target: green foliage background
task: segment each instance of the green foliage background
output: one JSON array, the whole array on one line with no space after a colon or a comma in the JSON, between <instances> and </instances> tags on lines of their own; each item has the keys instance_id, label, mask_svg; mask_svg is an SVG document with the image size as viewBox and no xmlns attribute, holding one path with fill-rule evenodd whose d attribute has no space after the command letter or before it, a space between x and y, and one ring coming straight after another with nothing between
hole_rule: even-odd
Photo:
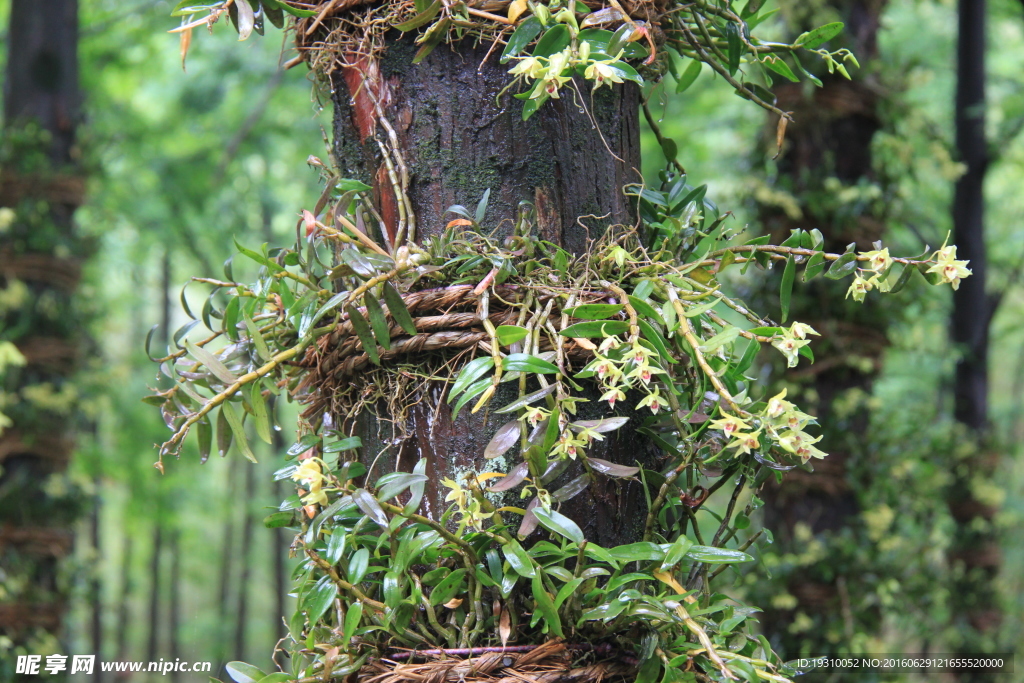
<instances>
[{"instance_id":1,"label":"green foliage background","mask_svg":"<svg viewBox=\"0 0 1024 683\"><path fill-rule=\"evenodd\" d=\"M297 211L319 197L318 173L305 164L308 154L324 154L320 125L328 126L330 112L320 108L302 67L275 76L284 41L281 32L268 27L267 38L241 43L221 25L212 36L198 30L183 73L168 2L81 1L81 77L87 105L80 138L91 174L88 204L76 214L81 231L100 242L79 298L95 312L96 351L80 381L97 431L82 441L72 474L100 503L102 548L91 550L85 525L66 576L77 596L66 643L49 645L64 654L91 652L88 589L90 577L100 577L106 642L101 659L117 658L115 635L124 627L128 659L145 660L151 590L161 591L161 657L169 657L170 553L165 554L162 586L151 585L150 556L155 524L179 533L182 570L180 648L182 659L216 662L242 658L264 667L281 629L275 601L272 536L258 522L281 498L269 485L279 454L262 451L253 490L245 490L240 456L201 464L190 449L161 477L150 466L168 431L140 401L155 372L141 349L150 325L161 318L163 255L170 257L174 323L186 322L177 302L181 286L191 274L220 277L234 237L247 244L291 242ZM955 357L947 338L949 290L917 286L903 296L908 310L893 330L883 374L871 396L851 397L873 410L872 457L863 462L877 486L861 494L863 529L850 534L872 540L872 547L854 547L882 572L869 599L883 609L883 643L866 641L879 653L914 647L927 639L953 642L943 554L952 530L945 502L950 471L966 440L951 423L950 377ZM979 497L1003 504L995 521L1004 533L1005 643L1024 626L1024 547L1018 531L1024 516L1024 468L1017 444L1024 438L1024 299L1018 282L1024 262L1024 232L1017 227L1024 213L1024 146L1015 134L1024 115L1024 17L1018 2L993 0L990 11L990 124L1000 152L987 181L987 225L993 287L1009 289L993 327L992 412L1004 457L998 482L977 482ZM957 168L952 156L953 59L956 24L954 2L890 2L881 33L881 82L900 94L886 101L886 127L876 141L878 162L897 180L898 219L887 240L894 253L919 253L922 238L936 248L950 228L949 209ZM680 157L691 177L706 182L719 205L737 207L737 221L752 221L754 201L775 167L755 150L773 138L762 111L735 96L706 70L683 95L656 95L652 105L666 135L679 141ZM236 525L227 555L253 569L247 593L239 597L237 580L228 582L227 605L222 605L220 575L228 520ZM239 599L249 603L244 652L232 648ZM657 141L644 136L645 172L652 178L661 163ZM239 543L244 515L257 525L248 549ZM198 288L185 294L195 311L203 304ZM127 574L121 574L129 537L132 549ZM118 608L126 598L128 622L122 622ZM9 9L0 4L2 26Z\"/></svg>"}]
</instances>

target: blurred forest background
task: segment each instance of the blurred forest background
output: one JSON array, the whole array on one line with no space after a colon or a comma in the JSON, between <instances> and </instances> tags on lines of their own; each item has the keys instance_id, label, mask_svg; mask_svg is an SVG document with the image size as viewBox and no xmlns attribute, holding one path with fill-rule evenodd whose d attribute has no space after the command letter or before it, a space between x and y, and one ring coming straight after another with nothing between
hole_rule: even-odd
<instances>
[{"instance_id":1,"label":"blurred forest background","mask_svg":"<svg viewBox=\"0 0 1024 683\"><path fill-rule=\"evenodd\" d=\"M66 556L49 596L18 572L33 554L7 535L1 542L0 615L17 615L12 606L57 602L67 607L62 634L54 636L42 622L16 632L0 619L0 679L17 653L97 653L100 659L213 661L215 668L238 658L266 667L282 626L291 568L286 535L261 524L285 494L272 476L290 433L252 465L236 454L201 464L193 446L161 476L151 466L168 429L141 399L158 380L143 348L152 324L174 331L188 321L178 301L201 311L206 296L198 285L181 289L191 276L222 277L233 243L282 245L294 240L297 213L321 195L319 172L306 157L325 156L324 129L330 129L329 97L317 91L303 67L280 69L293 55L289 35L268 25L265 37L239 43L233 30L197 31L184 69L168 1L79 0L79 77L84 103L74 159L87 180L85 202L74 215L75 239L48 246L59 258L84 257L81 281L71 303L80 369L72 382L30 382L13 366L5 368L0 410L15 422L34 410L54 429L74 431L77 445L68 470L44 477L14 476L10 447L0 440L0 521L24 520L29 501L35 527L74 518L74 541L39 552ZM737 578L737 594L767 608L765 626L792 657L804 652L1004 652L1019 645L1024 607L1024 343L1024 192L1024 6L1017 0L989 0L985 128L991 152L984 187L988 291L1000 297L991 319L988 428L980 433L954 408L955 367L964 347L950 339L952 294L918 283L864 313L885 325L881 338L833 334L808 375L788 375L765 359L761 379L820 399L822 373L841 371L842 390L822 400L839 466L822 465L825 488L777 491L764 511L778 542ZM858 226L903 256L939 247L951 229L954 188L963 171L954 135L958 7L952 0L882 2L783 1L772 30L784 36L865 10L878 19L877 34L850 33L863 68L852 71L858 89L778 92L797 113L786 154L773 161L775 123L706 70L681 94L670 77L653 94L648 105L665 135L674 138L689 178L756 231L817 227L837 241L865 240L842 232ZM0 275L0 340L23 344L34 335L21 310L44 295L33 280L12 276L11 258L37 251L8 211L0 222L5 269ZM831 324L820 313L821 292L793 317L827 327L845 322L839 302ZM815 497L845 505L821 525L797 502ZM653 180L664 161L660 145L649 131L644 136L645 175ZM5 131L1 159L8 169L24 140ZM0 3L0 59L7 59L9 3ZM815 165L793 153L803 143L832 151ZM750 297L763 296L755 277L748 284Z\"/></svg>"}]
</instances>

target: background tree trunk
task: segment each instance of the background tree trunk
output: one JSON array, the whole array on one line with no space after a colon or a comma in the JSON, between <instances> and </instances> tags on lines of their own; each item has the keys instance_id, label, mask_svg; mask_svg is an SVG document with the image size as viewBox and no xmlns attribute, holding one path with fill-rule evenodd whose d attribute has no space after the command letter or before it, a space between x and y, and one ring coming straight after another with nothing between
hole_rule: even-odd
<instances>
[{"instance_id":1,"label":"background tree trunk","mask_svg":"<svg viewBox=\"0 0 1024 683\"><path fill-rule=\"evenodd\" d=\"M0 164L0 206L13 210L13 221L0 237L0 288L25 287L24 301L0 315L1 340L15 343L28 362L23 368L8 367L3 376L3 390L11 397L28 387L48 385L55 393L68 389L78 361L82 325L71 300L87 249L75 231L71 216L83 200L84 182L76 167L75 131L79 116L77 35L78 17L76 0L55 0L45 3L15 0L10 5L6 75L4 86L4 149ZM63 415L16 399L8 412L14 423L0 438L0 569L27 589L7 594L0 606L0 635L10 638L14 653L32 654L22 649L29 642L66 650L59 642L67 597L58 580L58 563L72 548L71 526L86 503L78 489L58 498L46 492L46 481L64 472L74 446L73 433L81 419L76 403ZM15 680L13 657L0 664L0 679Z\"/></svg>"},{"instance_id":2,"label":"background tree trunk","mask_svg":"<svg viewBox=\"0 0 1024 683\"><path fill-rule=\"evenodd\" d=\"M988 397L989 389L988 372L989 334L997 299L986 292L987 261L984 225L984 182L989 163L986 129L986 0L960 0L955 115L957 153L966 170L957 181L952 209L954 242L958 249L958 259L969 259L972 273L953 294L951 337L958 357L954 385L954 417L976 437L978 446L967 458L957 464L947 498L950 510L957 524L950 553L954 579L950 591L951 609L963 652L991 652L998 648L994 641L1003 618L999 593L994 583L1002 561L998 537L992 522L998 509L974 496L975 482L991 480L1000 463L1000 450L993 448L989 432ZM960 681L994 681L994 676L965 670L957 674Z\"/></svg>"},{"instance_id":3,"label":"background tree trunk","mask_svg":"<svg viewBox=\"0 0 1024 683\"><path fill-rule=\"evenodd\" d=\"M866 405L840 415L834 404L852 391L869 392L881 366L889 321L894 317L893 305L872 293L862 305L845 298L849 282L834 282L820 278L793 290L791 319L811 324L823 336L814 344L816 361L783 374L799 404L818 417L823 440L817 445L830 455L813 463L813 474L799 470L787 473L781 484L765 486L765 526L773 532L777 542L769 551L776 556L801 558L813 540L828 547L828 558L803 567L798 559L779 568L762 603L771 604L781 588L792 598L792 604L767 610L762 620L768 635L786 657L849 648L856 633L877 633L880 626L878 609L854 605L867 572L853 542L840 540L855 531L861 509L857 492L868 484L855 472L854 463L863 454L870 415ZM811 90L784 81L775 88L780 108L793 111L795 120L788 127L784 151L779 160L775 188L792 194L803 214L797 218L774 207L760 207L762 218L775 239L786 239L791 228L818 229L824 234L824 250L843 252L853 242L858 251L869 251L885 230L884 214L878 208L855 211L834 198L842 189L881 181L874 174L871 141L881 128L877 74L877 37L884 0L836 0L826 3L831 21L837 12L845 24L844 43L864 66L850 81L839 75L820 74L824 86ZM793 35L822 23L821 7L795 6L789 9ZM774 140L775 116L769 125Z\"/></svg>"},{"instance_id":4,"label":"background tree trunk","mask_svg":"<svg viewBox=\"0 0 1024 683\"><path fill-rule=\"evenodd\" d=\"M633 213L621 187L639 180L638 90L632 84L599 91L591 104L587 85L580 86L585 96L576 100L566 88L561 99L550 100L525 124L521 119L521 102L508 95L497 105L495 95L509 83L508 66L498 64L497 54L487 57L487 47L470 47L468 40L452 49L441 45L417 66L411 64L413 46L408 39L392 42L379 64L380 78L373 90L395 132L410 175L409 194L418 225L417 240L442 234L452 215L444 213L451 204L474 206L486 190L492 191L484 227L508 235L522 200L535 204L539 236L578 253L585 249L587 237L597 238L610 223L632 224ZM432 410L442 393L437 387L425 401L409 409L408 438L380 461L375 477L393 468L408 471L422 457L428 459L429 486L423 503L428 514L440 516L446 491L439 482L480 466L480 457L492 434L508 417L463 411L455 422L446 404ZM396 204L374 135L374 107L359 72L349 68L333 74L335 114L334 160L343 175L373 183L379 210L392 234L397 220ZM643 495L639 485L601 482L562 508L581 525L588 538L605 546L636 539L640 532ZM621 463L645 459L650 466L651 450L626 426L592 449L592 455ZM382 421L368 419L363 431L364 451L370 461L393 435L379 433ZM600 130L594 127L583 106L596 116ZM599 410L593 401L580 411ZM492 405L504 404L499 394Z\"/></svg>"}]
</instances>

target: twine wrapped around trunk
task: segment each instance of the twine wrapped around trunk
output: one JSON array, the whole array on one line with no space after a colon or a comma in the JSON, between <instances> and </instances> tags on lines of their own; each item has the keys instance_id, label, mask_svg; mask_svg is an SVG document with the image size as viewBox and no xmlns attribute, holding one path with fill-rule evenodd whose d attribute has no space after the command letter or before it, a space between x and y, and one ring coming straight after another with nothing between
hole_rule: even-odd
<instances>
[{"instance_id":1,"label":"twine wrapped around trunk","mask_svg":"<svg viewBox=\"0 0 1024 683\"><path fill-rule=\"evenodd\" d=\"M622 681L635 679L636 668L633 662L621 661L628 658L614 658L574 667L574 657L569 646L560 641L553 640L523 652L516 648L509 648L505 651L489 652L467 658L454 657L435 651L431 654L416 653L418 658L426 657L430 661L414 663L403 663L387 659L374 661L363 667L359 674L360 683L594 683L602 681Z\"/></svg>"}]
</instances>

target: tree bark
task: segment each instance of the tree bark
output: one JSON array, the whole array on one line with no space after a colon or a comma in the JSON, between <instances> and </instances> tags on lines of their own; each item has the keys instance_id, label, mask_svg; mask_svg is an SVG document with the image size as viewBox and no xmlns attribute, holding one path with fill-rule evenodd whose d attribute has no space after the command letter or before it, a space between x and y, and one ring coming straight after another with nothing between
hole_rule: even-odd
<instances>
[{"instance_id":1,"label":"tree bark","mask_svg":"<svg viewBox=\"0 0 1024 683\"><path fill-rule=\"evenodd\" d=\"M342 174L373 184L376 202L391 237L398 219L396 202L374 133L384 138L383 124L378 127L373 100L375 96L395 133L410 177L409 195L417 223L416 241L442 234L453 215L445 213L450 204L474 206L488 188L491 196L484 229L507 235L523 200L535 204L539 236L576 253L585 251L588 237L597 238L609 224L633 224L633 211L621 188L628 183L640 182L638 92L633 84L600 90L590 101L589 86L581 83L582 99L565 89L561 98L547 102L528 122L521 121L521 102L506 94L499 104L494 98L511 81L506 69L485 47L471 47L467 41L452 48L440 46L418 65L411 65L414 49L408 38L392 42L378 64L340 70L332 75L335 116L334 160ZM455 422L436 385L426 400L410 408L406 426L409 436L396 448L382 429L385 421L366 419L362 434L368 461L387 446L373 478L393 469L408 470L421 458L427 458L430 481L423 504L426 513L438 518L446 506L440 481L480 467L481 455L495 429L509 418L482 411L474 416L465 409ZM589 539L606 546L638 539L645 502L640 485L600 482L561 509L579 522ZM591 455L627 464L639 459L650 465L653 454L647 442L633 433L630 424L591 450ZM498 395L492 405L499 406L511 399ZM380 75L364 84L364 73ZM583 409L596 410L594 401ZM586 112L596 117L596 128Z\"/></svg>"},{"instance_id":2,"label":"tree bark","mask_svg":"<svg viewBox=\"0 0 1024 683\"><path fill-rule=\"evenodd\" d=\"M988 366L989 326L992 307L986 293L986 254L984 240L984 205L983 184L988 165L988 146L985 129L985 88L986 0L962 0L959 4L959 34L957 51L956 126L956 142L959 158L966 168L956 184L953 208L953 241L957 246L959 259L970 259L971 277L965 278L953 294L952 339L959 353L955 377L955 418L977 433L988 427Z\"/></svg>"},{"instance_id":3,"label":"tree bark","mask_svg":"<svg viewBox=\"0 0 1024 683\"><path fill-rule=\"evenodd\" d=\"M947 500L956 525L950 555L954 579L950 592L952 613L962 652L991 652L995 649L993 639L1003 618L999 593L994 584L1002 559L998 537L992 523L998 509L974 497L973 482L992 479L1000 463L999 451L989 444L988 385L989 328L996 304L986 291L987 260L984 229L984 182L989 163L986 125L986 0L960 0L957 52L957 82L955 106L956 141L959 159L967 168L956 184L952 213L954 242L957 246L959 259L969 259L972 273L953 294L951 337L958 356L954 385L954 417L968 429L978 444L974 453L956 467ZM965 670L957 673L957 680L975 682L994 680L994 675Z\"/></svg>"},{"instance_id":4,"label":"tree bark","mask_svg":"<svg viewBox=\"0 0 1024 683\"><path fill-rule=\"evenodd\" d=\"M75 128L79 118L77 1L67 0L40 3L29 0L14 0L10 6L6 71L3 95L5 145L0 160L0 206L14 211L14 219L0 235L0 290L19 283L27 288L27 300L0 313L3 341L15 343L28 363L22 368L8 367L1 378L3 392L16 397L23 388L46 383L59 392L68 385L77 365L81 320L71 299L79 278L83 247L71 217L83 198L84 183L76 168ZM22 647L50 636L61 637L67 592L58 579L60 561L70 549L71 527L82 511L78 492L59 498L47 493L45 483L50 476L65 471L74 446L73 431L81 416L76 409L61 415L17 401L6 410L14 424L0 435L3 456L0 463L0 526L29 542L3 548L0 571L9 575L12 584L29 586L23 591L12 591L3 597L10 614L27 615L0 622L0 636L10 639L8 647ZM41 538L55 535L68 538L68 543L43 544L30 539L35 534ZM13 657L11 662L0 662L0 677L15 679Z\"/></svg>"},{"instance_id":5,"label":"tree bark","mask_svg":"<svg viewBox=\"0 0 1024 683\"><path fill-rule=\"evenodd\" d=\"M253 530L253 521L249 503L253 498L255 486L255 468L251 463L245 463L245 479L243 499L246 503L243 507L241 546L239 553L241 566L238 576L238 590L236 608L233 615L234 627L234 657L238 660L244 660L246 647L246 633L248 618L249 587L253 557L251 550Z\"/></svg>"}]
</instances>

